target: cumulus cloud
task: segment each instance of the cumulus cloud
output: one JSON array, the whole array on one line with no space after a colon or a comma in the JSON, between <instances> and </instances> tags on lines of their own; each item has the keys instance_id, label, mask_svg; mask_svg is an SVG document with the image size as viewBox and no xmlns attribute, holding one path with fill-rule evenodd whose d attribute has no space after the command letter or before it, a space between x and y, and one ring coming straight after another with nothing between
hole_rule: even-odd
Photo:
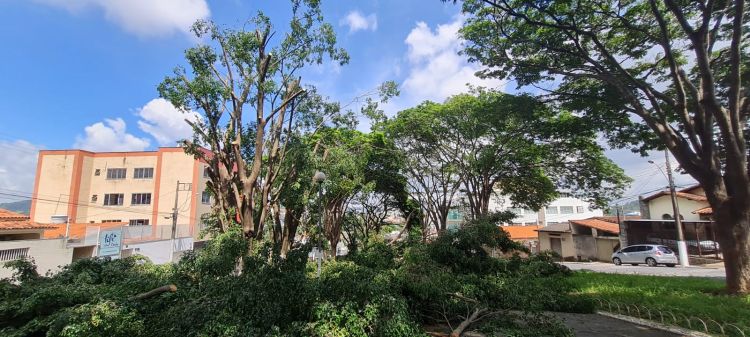
<instances>
[{"instance_id":1,"label":"cumulus cloud","mask_svg":"<svg viewBox=\"0 0 750 337\"><path fill-rule=\"evenodd\" d=\"M407 95L412 96L416 101L427 100L442 101L448 97L468 90L467 84L491 88L502 89L504 82L496 79L481 79L473 75L480 69L478 65L470 64L464 56L459 54L462 49L463 41L458 34L463 22L460 17L447 24L438 25L434 31L424 22L418 22L408 35L405 41L408 47L406 58L409 64L408 76L403 83L402 91Z\"/></svg>"},{"instance_id":2,"label":"cumulus cloud","mask_svg":"<svg viewBox=\"0 0 750 337\"><path fill-rule=\"evenodd\" d=\"M150 143L148 139L144 138L140 138L126 132L126 123L121 117L114 119L107 119L103 122L99 122L84 128L85 136L77 136L74 147L91 151L142 151L149 147Z\"/></svg>"},{"instance_id":3,"label":"cumulus cloud","mask_svg":"<svg viewBox=\"0 0 750 337\"><path fill-rule=\"evenodd\" d=\"M341 25L345 25L349 27L349 32L352 33L361 30L369 30L373 31L377 30L377 17L374 13L364 16L361 12L357 11L350 11L344 19L341 20Z\"/></svg>"},{"instance_id":4,"label":"cumulus cloud","mask_svg":"<svg viewBox=\"0 0 750 337\"><path fill-rule=\"evenodd\" d=\"M78 12L89 9L101 10L108 20L118 25L126 31L141 37L158 37L167 36L177 32L189 34L189 29L196 20L208 18L211 12L205 0L79 0L74 1L68 0L36 0L37 2L67 9L72 12Z\"/></svg>"},{"instance_id":5,"label":"cumulus cloud","mask_svg":"<svg viewBox=\"0 0 750 337\"><path fill-rule=\"evenodd\" d=\"M153 137L157 141L160 146L175 146L179 140L191 138L193 134L192 128L187 124L185 120L197 120L201 118L199 114L192 111L184 113L176 108L168 101L162 98L158 98L150 101L137 111L141 119L138 123L139 128Z\"/></svg>"},{"instance_id":6,"label":"cumulus cloud","mask_svg":"<svg viewBox=\"0 0 750 337\"><path fill-rule=\"evenodd\" d=\"M0 151L4 154L0 159L0 189L24 192L29 193L33 191L33 187L35 176L38 153L41 147L24 140L6 141L0 139Z\"/></svg>"}]
</instances>

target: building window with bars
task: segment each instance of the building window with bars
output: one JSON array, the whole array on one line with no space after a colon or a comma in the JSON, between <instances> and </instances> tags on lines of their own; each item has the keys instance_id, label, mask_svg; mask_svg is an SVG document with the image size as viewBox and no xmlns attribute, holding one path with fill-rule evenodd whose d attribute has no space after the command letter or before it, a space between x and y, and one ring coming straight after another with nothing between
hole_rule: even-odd
<instances>
[{"instance_id":1,"label":"building window with bars","mask_svg":"<svg viewBox=\"0 0 750 337\"><path fill-rule=\"evenodd\" d=\"M209 178L209 171L208 173L209 168L208 166L204 166L203 171L203 178Z\"/></svg>"},{"instance_id":2,"label":"building window with bars","mask_svg":"<svg viewBox=\"0 0 750 337\"><path fill-rule=\"evenodd\" d=\"M558 214L558 208L555 206L550 206L546 208L546 214Z\"/></svg>"},{"instance_id":3,"label":"building window with bars","mask_svg":"<svg viewBox=\"0 0 750 337\"><path fill-rule=\"evenodd\" d=\"M201 200L202 204L209 205L211 202L211 197L209 192L207 191L203 191L201 196Z\"/></svg>"},{"instance_id":4,"label":"building window with bars","mask_svg":"<svg viewBox=\"0 0 750 337\"><path fill-rule=\"evenodd\" d=\"M584 213L584 207L582 206L576 206L576 212L579 213Z\"/></svg>"},{"instance_id":5,"label":"building window with bars","mask_svg":"<svg viewBox=\"0 0 750 337\"><path fill-rule=\"evenodd\" d=\"M115 193L111 194L105 194L104 197L104 205L107 206L122 206L123 204L124 198L124 194L120 193Z\"/></svg>"},{"instance_id":6,"label":"building window with bars","mask_svg":"<svg viewBox=\"0 0 750 337\"><path fill-rule=\"evenodd\" d=\"M152 179L154 170L153 168L135 168L133 174L134 179Z\"/></svg>"},{"instance_id":7,"label":"building window with bars","mask_svg":"<svg viewBox=\"0 0 750 337\"><path fill-rule=\"evenodd\" d=\"M149 205L151 202L151 193L133 193L132 196L131 201L131 205Z\"/></svg>"},{"instance_id":8,"label":"building window with bars","mask_svg":"<svg viewBox=\"0 0 750 337\"><path fill-rule=\"evenodd\" d=\"M28 255L29 248L14 248L12 249L8 249L0 250L0 261L11 261L19 259L25 259Z\"/></svg>"},{"instance_id":9,"label":"building window with bars","mask_svg":"<svg viewBox=\"0 0 750 337\"><path fill-rule=\"evenodd\" d=\"M119 223L123 221L119 219L110 219L108 220L101 220L101 223Z\"/></svg>"},{"instance_id":10,"label":"building window with bars","mask_svg":"<svg viewBox=\"0 0 750 337\"><path fill-rule=\"evenodd\" d=\"M124 168L110 168L108 169L107 170L107 175L106 179L114 180L125 179L126 177L126 169Z\"/></svg>"},{"instance_id":11,"label":"building window with bars","mask_svg":"<svg viewBox=\"0 0 750 337\"><path fill-rule=\"evenodd\" d=\"M129 226L148 226L149 224L149 220L147 219L132 219L130 220L129 221Z\"/></svg>"}]
</instances>

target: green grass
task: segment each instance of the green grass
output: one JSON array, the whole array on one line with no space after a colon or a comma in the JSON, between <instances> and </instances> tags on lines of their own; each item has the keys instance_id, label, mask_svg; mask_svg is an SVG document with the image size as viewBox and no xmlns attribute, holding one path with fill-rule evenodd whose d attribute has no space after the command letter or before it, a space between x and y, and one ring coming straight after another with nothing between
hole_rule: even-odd
<instances>
[{"instance_id":1,"label":"green grass","mask_svg":"<svg viewBox=\"0 0 750 337\"><path fill-rule=\"evenodd\" d=\"M714 279L693 277L668 277L637 275L610 274L587 272L576 272L569 279L573 284L578 293L582 295L623 304L637 305L652 310L656 309L672 311L678 318L678 322L671 322L671 316L666 322L688 327L686 322L679 314L701 318L702 320L712 319L718 322L735 324L744 329L746 334L750 332L750 295L742 296L723 295L724 281ZM694 328L699 322L695 319L692 323ZM719 328L714 326L709 328L715 332ZM657 315L656 320L660 320ZM603 310L608 309L604 306Z\"/></svg>"}]
</instances>

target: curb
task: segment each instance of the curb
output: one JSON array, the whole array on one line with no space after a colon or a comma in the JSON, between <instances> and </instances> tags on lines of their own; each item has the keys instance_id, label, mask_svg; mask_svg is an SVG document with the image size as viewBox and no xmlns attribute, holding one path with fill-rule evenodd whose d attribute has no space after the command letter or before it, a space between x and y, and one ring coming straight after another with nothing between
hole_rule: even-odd
<instances>
[{"instance_id":1,"label":"curb","mask_svg":"<svg viewBox=\"0 0 750 337\"><path fill-rule=\"evenodd\" d=\"M643 319L617 314L601 311L596 311L596 314L613 318L628 322L645 326L652 328L661 330L681 335L681 336L704 337L712 337L712 335L679 327L664 324Z\"/></svg>"}]
</instances>

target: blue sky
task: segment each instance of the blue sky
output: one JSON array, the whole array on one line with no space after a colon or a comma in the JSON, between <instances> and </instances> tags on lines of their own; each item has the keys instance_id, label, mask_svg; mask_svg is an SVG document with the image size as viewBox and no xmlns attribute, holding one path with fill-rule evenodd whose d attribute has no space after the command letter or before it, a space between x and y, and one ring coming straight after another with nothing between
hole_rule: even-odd
<instances>
[{"instance_id":1,"label":"blue sky","mask_svg":"<svg viewBox=\"0 0 750 337\"><path fill-rule=\"evenodd\" d=\"M183 117L165 102L157 99L156 85L176 66L183 62L183 51L199 42L186 31L194 20L204 18L229 27L238 27L261 9L274 19L288 16L289 2L282 0L247 1L177 0L33 0L8 0L0 2L0 20L5 23L0 36L6 47L0 57L0 190L31 192L37 151L41 149L81 148L98 151L115 150L140 150L173 145L176 140L190 135L182 121ZM351 63L342 67L327 64L306 70L303 81L317 86L322 93L344 103L387 80L394 80L400 84L402 95L386 106L387 112L392 113L427 99L442 100L450 95L464 91L466 82L503 89L507 86L499 81L481 81L472 75L479 67L468 63L458 53L461 43L455 33L461 24L459 5L433 0L375 0L371 1L325 0L323 6L325 18L336 28L340 45L350 53ZM664 184L659 177L654 177L643 159L623 151L612 152L613 158L633 174L651 175L645 186Z\"/></svg>"}]
</instances>

